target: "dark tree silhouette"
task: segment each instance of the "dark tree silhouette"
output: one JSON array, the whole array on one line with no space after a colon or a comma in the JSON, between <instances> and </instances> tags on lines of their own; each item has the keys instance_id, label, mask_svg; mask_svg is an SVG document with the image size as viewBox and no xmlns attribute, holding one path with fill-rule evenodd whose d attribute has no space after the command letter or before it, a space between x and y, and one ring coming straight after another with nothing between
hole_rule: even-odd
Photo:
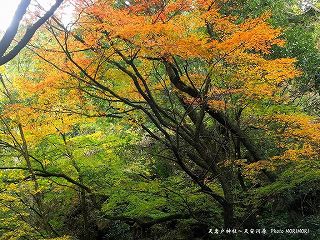
<instances>
[{"instance_id":1,"label":"dark tree silhouette","mask_svg":"<svg viewBox=\"0 0 320 240\"><path fill-rule=\"evenodd\" d=\"M13 44L14 39L17 34L22 20L25 15L28 8L32 0L21 0L17 8L13 18L10 25L0 41L0 66L6 63L15 57L27 44L33 36L39 27L45 23L54 13L58 7L62 4L63 0L56 0L55 4L41 17L34 23L30 26L28 26L26 31L22 37L14 47ZM9 49L12 45L11 51Z\"/></svg>"}]
</instances>

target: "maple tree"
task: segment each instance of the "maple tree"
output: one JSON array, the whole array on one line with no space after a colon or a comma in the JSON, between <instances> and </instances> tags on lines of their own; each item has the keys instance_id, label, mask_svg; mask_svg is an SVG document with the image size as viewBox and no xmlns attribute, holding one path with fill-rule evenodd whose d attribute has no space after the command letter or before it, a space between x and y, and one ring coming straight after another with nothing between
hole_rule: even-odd
<instances>
[{"instance_id":1,"label":"maple tree","mask_svg":"<svg viewBox=\"0 0 320 240\"><path fill-rule=\"evenodd\" d=\"M73 0L77 18L69 29L54 16L28 46L29 55L24 71L15 77L13 86L8 89L8 79L1 78L5 100L2 100L1 118L3 126L1 143L7 151L22 155L25 162L2 167L10 172L18 170L22 175L29 172L34 186L27 186L37 201L32 203L44 225L39 231L47 237L62 236L58 224L52 227L51 219L61 219L53 213L43 217L41 213L49 205L46 200L52 198L45 190L51 188L66 195L71 194L57 185L64 183L75 188L78 197L80 231L77 227L71 227L82 240L95 236L91 225L97 226L90 220L98 218L95 211L101 211L106 219L123 221L134 229L134 237L148 237L148 229L157 224L178 219L188 219L205 214L209 215L207 225L213 217L224 228L259 228L258 214L267 196L318 180L317 173L299 180L289 173L296 171L301 175L310 163L317 167L319 159L319 118L306 113L303 108L295 106L294 81L304 74L296 65L298 60L278 54L286 45L281 29L270 25L271 14L267 12L255 17L241 17L233 2L224 0L170 1L155 0L123 1L99 0L91 1ZM12 202L11 208L22 208L15 194L16 186L10 184L3 201ZM142 149L147 155L128 150L130 157L115 151L124 148L122 144ZM100 118L114 119L115 123L105 122L102 128L99 123ZM115 125L120 135L107 134ZM60 180L54 187L49 184L54 177ZM29 219L25 228L30 228L35 221ZM56 159L50 151L62 152ZM285 183L288 178L294 178L293 185ZM224 238L233 239L237 236L225 234ZM170 206L170 199L178 205ZM133 139L119 140L125 136ZM28 178L17 174L16 178ZM144 143L150 151L143 148ZM104 180L111 184L107 187ZM182 207L179 202L187 203Z\"/></svg>"},{"instance_id":2,"label":"maple tree","mask_svg":"<svg viewBox=\"0 0 320 240\"><path fill-rule=\"evenodd\" d=\"M284 41L279 39L280 31L271 27L265 22L267 15L237 24L234 17L224 17L219 14L219 2L214 3L203 1L196 2L176 1L165 4L161 1L138 2L132 6L115 8L107 1L99 1L85 9L84 17L80 21L83 31L80 35L76 33L57 32L51 27L51 31L64 53L66 61L63 67L56 63L57 58L47 60L57 68L72 76L77 83L95 87L112 97L106 97L108 101L120 101L145 113L160 133L153 132L146 125L142 126L152 137L164 143L172 152L177 162L200 187L222 205L224 210L226 227L233 227L233 198L229 180L233 179L233 167L218 166L219 161L223 163L235 157L235 147L219 143L230 136L238 139L252 157L252 161L262 161L264 157L249 136L244 132L231 114L240 114L245 105L259 101L276 101L285 81L300 75L293 65L294 59L266 59L262 54L268 54L273 45L283 45ZM219 179L224 191L224 197L211 190L204 182L204 177L193 173L190 163L196 165L215 176L226 175ZM107 85L109 81L117 85L117 76L113 80L108 73L113 71L122 72L121 80L126 82L129 91L124 94ZM205 140L208 125L203 121L218 122L226 132ZM82 48L90 48L95 60L89 59L84 51L76 51ZM190 145L190 151L180 150L180 145ZM158 91L168 91L160 101ZM216 138L218 139L218 144L206 144ZM160 106L166 104L172 108L168 110ZM176 108L171 101L180 102ZM193 24L188 26L189 19L193 19ZM65 39L60 40L61 34L65 35ZM217 154L226 156L218 159ZM178 111L173 116L172 111ZM85 77L79 76L78 71ZM154 68L152 64L159 64ZM202 154L195 157L195 153ZM163 86L158 86L163 81ZM168 80L172 85L168 86Z\"/></svg>"}]
</instances>

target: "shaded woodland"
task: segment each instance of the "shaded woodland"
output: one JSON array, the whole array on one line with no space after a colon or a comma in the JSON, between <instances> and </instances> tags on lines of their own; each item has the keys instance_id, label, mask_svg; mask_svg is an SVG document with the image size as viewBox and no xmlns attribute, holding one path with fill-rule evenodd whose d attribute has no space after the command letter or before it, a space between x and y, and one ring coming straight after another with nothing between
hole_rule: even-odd
<instances>
[{"instance_id":1,"label":"shaded woodland","mask_svg":"<svg viewBox=\"0 0 320 240\"><path fill-rule=\"evenodd\" d=\"M320 5L317 1L221 0L87 0L53 1L50 9L44 9L38 1L24 0L18 5L10 27L0 35L0 240L22 239L89 240L97 239L171 240L175 239L280 240L320 239L320 120L319 116L320 90ZM63 8L73 8L73 17L67 25L62 22Z\"/></svg>"}]
</instances>

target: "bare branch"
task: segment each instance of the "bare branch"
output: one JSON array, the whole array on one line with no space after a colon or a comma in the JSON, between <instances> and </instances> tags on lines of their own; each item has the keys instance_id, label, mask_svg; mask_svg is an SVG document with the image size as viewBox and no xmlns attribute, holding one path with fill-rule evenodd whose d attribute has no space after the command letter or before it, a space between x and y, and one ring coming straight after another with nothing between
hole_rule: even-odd
<instances>
[{"instance_id":1,"label":"bare branch","mask_svg":"<svg viewBox=\"0 0 320 240\"><path fill-rule=\"evenodd\" d=\"M0 42L0 66L8 62L14 58L28 43L34 35L37 30L52 16L58 7L62 4L63 0L56 0L55 4L39 19L31 26L28 27L25 33L15 47L6 54L4 53L7 51L11 44L18 31L19 26L22 19L25 14L28 7L30 3L30 0L22 0L15 14L13 21Z\"/></svg>"}]
</instances>

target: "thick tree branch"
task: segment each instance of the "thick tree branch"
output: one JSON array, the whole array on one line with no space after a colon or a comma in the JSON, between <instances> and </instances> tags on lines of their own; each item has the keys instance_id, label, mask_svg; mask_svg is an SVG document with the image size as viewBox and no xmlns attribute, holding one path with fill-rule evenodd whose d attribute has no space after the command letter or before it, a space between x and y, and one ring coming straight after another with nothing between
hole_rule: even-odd
<instances>
[{"instance_id":1,"label":"thick tree branch","mask_svg":"<svg viewBox=\"0 0 320 240\"><path fill-rule=\"evenodd\" d=\"M0 42L0 56L2 57L11 44L13 40L16 35L21 21L27 10L27 9L31 2L31 0L21 0L19 5L18 5L17 9L9 26Z\"/></svg>"},{"instance_id":2,"label":"thick tree branch","mask_svg":"<svg viewBox=\"0 0 320 240\"><path fill-rule=\"evenodd\" d=\"M211 108L208 104L204 103L205 105L205 109L208 114L218 122L225 127L232 133L238 137L244 146L251 154L255 161L258 161L263 159L262 155L257 148L246 134L246 133L241 130L238 126L231 121L220 111L215 110ZM200 98L201 95L199 91L187 85L181 81L178 71L173 64L167 61L163 61L166 68L167 73L172 83L176 88L192 97L196 98Z\"/></svg>"},{"instance_id":3,"label":"thick tree branch","mask_svg":"<svg viewBox=\"0 0 320 240\"><path fill-rule=\"evenodd\" d=\"M92 190L88 187L82 184L68 176L62 173L54 173L43 170L37 169L33 169L34 172L36 176L49 177L55 177L62 178L71 183L75 185L76 185L82 189L86 190L88 193L92 193ZM0 167L0 170L23 170L27 171L30 169L23 167Z\"/></svg>"},{"instance_id":4,"label":"thick tree branch","mask_svg":"<svg viewBox=\"0 0 320 240\"><path fill-rule=\"evenodd\" d=\"M9 28L0 42L0 66L10 61L24 48L34 35L37 30L52 16L58 7L62 4L63 0L56 0L55 4L39 19L31 26L27 28L26 32L20 40L15 47L6 54L5 53L8 49L17 33L21 20L25 14L26 10L30 3L30 0L22 0L16 12L13 20Z\"/></svg>"}]
</instances>

